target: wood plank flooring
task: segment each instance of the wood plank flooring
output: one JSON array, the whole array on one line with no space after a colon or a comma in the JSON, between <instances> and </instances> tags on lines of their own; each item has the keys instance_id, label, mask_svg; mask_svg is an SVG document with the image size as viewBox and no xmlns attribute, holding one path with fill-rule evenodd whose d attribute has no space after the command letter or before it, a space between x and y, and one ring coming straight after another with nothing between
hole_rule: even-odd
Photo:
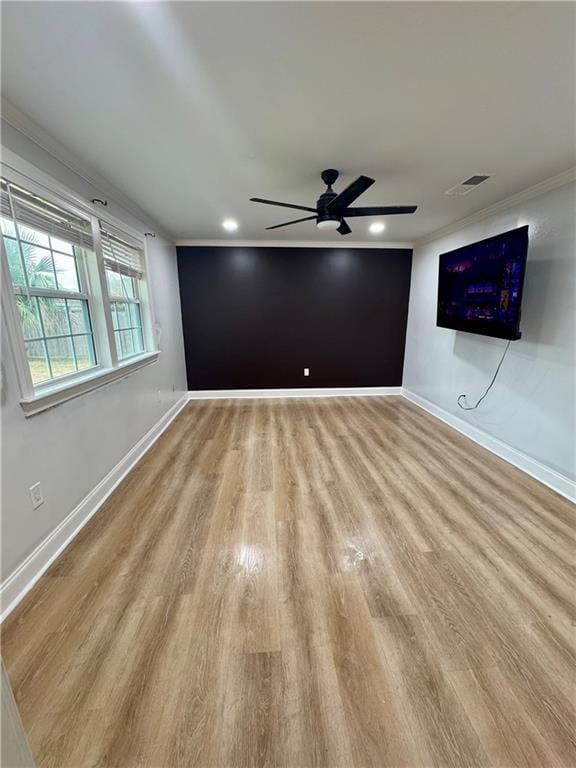
<instances>
[{"instance_id":1,"label":"wood plank flooring","mask_svg":"<svg viewBox=\"0 0 576 768\"><path fill-rule=\"evenodd\" d=\"M2 627L4 657L38 766L50 767L351 768L574 768L576 761L574 729L575 671L574 509L573 505L399 397L191 402Z\"/></svg>"}]
</instances>

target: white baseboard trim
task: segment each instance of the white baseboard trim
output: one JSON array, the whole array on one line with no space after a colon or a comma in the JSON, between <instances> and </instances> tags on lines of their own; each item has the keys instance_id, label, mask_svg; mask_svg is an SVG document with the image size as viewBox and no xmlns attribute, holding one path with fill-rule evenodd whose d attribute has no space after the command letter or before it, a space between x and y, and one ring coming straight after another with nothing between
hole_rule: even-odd
<instances>
[{"instance_id":1,"label":"white baseboard trim","mask_svg":"<svg viewBox=\"0 0 576 768\"><path fill-rule=\"evenodd\" d=\"M492 436L408 389L403 387L402 395L411 402L421 408L480 445L516 467L571 501L576 503L576 483L567 477L553 470L524 453Z\"/></svg>"},{"instance_id":2,"label":"white baseboard trim","mask_svg":"<svg viewBox=\"0 0 576 768\"><path fill-rule=\"evenodd\" d=\"M351 388L341 387L339 388L302 388L268 389L210 390L188 391L189 400L204 399L234 399L241 398L252 399L328 397L337 396L379 396L402 395L402 387L355 387Z\"/></svg>"},{"instance_id":3,"label":"white baseboard trim","mask_svg":"<svg viewBox=\"0 0 576 768\"><path fill-rule=\"evenodd\" d=\"M183 395L110 471L96 486L39 545L11 575L0 585L0 605L2 609L0 622L4 620L19 603L48 568L101 506L123 479L157 440L188 402L188 395Z\"/></svg>"}]
</instances>

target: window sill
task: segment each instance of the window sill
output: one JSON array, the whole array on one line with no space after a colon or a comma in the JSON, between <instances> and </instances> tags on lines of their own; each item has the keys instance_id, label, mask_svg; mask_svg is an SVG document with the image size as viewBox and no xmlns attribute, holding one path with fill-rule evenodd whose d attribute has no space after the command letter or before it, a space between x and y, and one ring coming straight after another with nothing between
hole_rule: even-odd
<instances>
[{"instance_id":1,"label":"window sill","mask_svg":"<svg viewBox=\"0 0 576 768\"><path fill-rule=\"evenodd\" d=\"M21 400L20 403L26 417L31 416L106 385L125 377L158 360L160 351L146 353L120 364L117 368L102 370L94 372L74 381L44 389L31 398Z\"/></svg>"}]
</instances>

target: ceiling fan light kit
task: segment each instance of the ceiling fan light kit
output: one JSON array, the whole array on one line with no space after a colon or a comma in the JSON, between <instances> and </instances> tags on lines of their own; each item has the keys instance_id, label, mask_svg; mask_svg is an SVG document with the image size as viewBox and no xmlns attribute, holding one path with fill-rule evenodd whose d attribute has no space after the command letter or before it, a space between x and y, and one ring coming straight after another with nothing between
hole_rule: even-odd
<instances>
[{"instance_id":1,"label":"ceiling fan light kit","mask_svg":"<svg viewBox=\"0 0 576 768\"><path fill-rule=\"evenodd\" d=\"M321 219L319 216L317 223L317 228L323 231L330 231L337 230L340 225L340 220L333 218L327 218Z\"/></svg>"},{"instance_id":2,"label":"ceiling fan light kit","mask_svg":"<svg viewBox=\"0 0 576 768\"><path fill-rule=\"evenodd\" d=\"M316 220L317 228L323 231L337 231L342 235L347 235L352 231L345 219L350 217L382 216L414 213L418 209L415 205L401 206L388 206L350 207L352 203L374 183L374 179L366 176L360 176L340 193L333 192L332 186L340 175L336 169L327 169L322 172L321 177L327 188L319 197L315 208L259 198L250 198L254 202L304 211L314 214L308 216L266 228L270 230L292 225L306 221Z\"/></svg>"}]
</instances>

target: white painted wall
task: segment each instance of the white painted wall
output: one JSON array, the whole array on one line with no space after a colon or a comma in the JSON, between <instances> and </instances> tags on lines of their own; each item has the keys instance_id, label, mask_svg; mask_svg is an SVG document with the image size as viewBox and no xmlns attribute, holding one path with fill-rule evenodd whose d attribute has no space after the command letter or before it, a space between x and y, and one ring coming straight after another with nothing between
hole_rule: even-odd
<instances>
[{"instance_id":1,"label":"white painted wall","mask_svg":"<svg viewBox=\"0 0 576 768\"><path fill-rule=\"evenodd\" d=\"M156 322L161 328L159 361L107 386L26 419L19 404L19 392L10 351L3 332L2 349L2 580L6 578L74 508L183 394L187 389L185 371L176 254L174 245L159 237L149 240L150 282ZM99 197L103 194L11 127L3 124L2 144L85 198ZM108 212L141 231L151 227L110 202ZM32 512L28 488L37 481L41 482L45 500L44 505Z\"/></svg>"},{"instance_id":2,"label":"white painted wall","mask_svg":"<svg viewBox=\"0 0 576 768\"><path fill-rule=\"evenodd\" d=\"M575 478L575 339L576 243L575 230L576 186L567 184L442 238L414 249L403 386L570 479ZM436 310L439 254L525 224L530 224L530 240L521 325L522 339L512 343L495 385L477 411L465 412L455 402L460 393L468 393L468 403L474 403L488 385L505 346L505 341L436 327Z\"/></svg>"}]
</instances>

